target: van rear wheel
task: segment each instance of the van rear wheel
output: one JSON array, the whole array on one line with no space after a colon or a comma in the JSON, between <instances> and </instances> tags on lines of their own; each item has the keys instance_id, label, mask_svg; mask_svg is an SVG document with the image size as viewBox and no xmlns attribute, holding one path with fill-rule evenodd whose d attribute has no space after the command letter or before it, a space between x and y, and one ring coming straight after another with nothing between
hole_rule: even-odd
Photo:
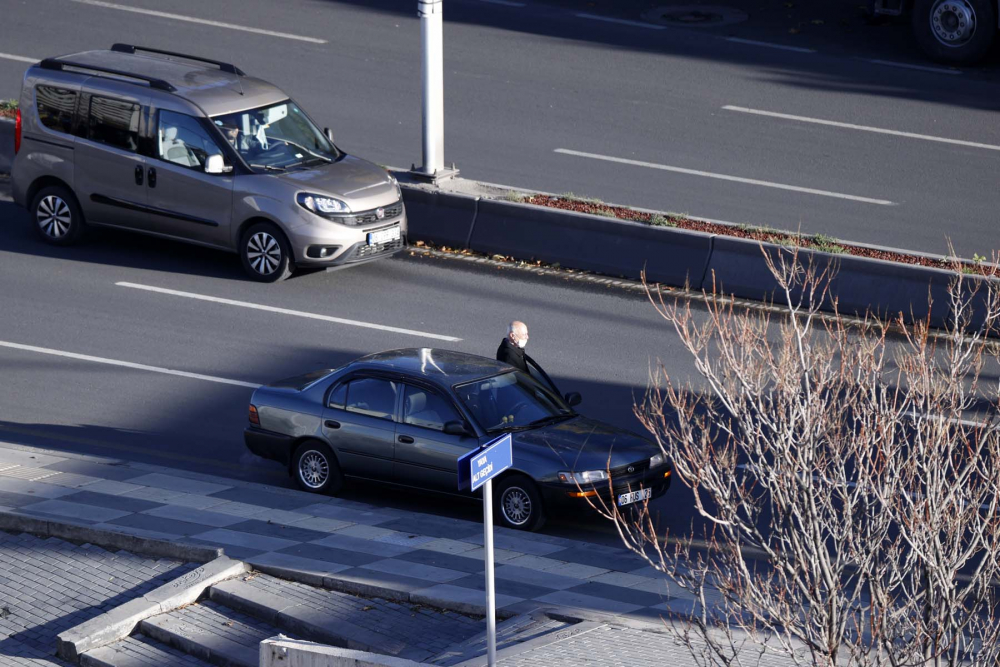
<instances>
[{"instance_id":1,"label":"van rear wheel","mask_svg":"<svg viewBox=\"0 0 1000 667\"><path fill-rule=\"evenodd\" d=\"M245 270L252 279L259 282L277 282L285 279L292 274L294 266L291 259L291 249L283 233L274 224L263 222L250 226L244 233L240 242L240 257Z\"/></svg>"},{"instance_id":2,"label":"van rear wheel","mask_svg":"<svg viewBox=\"0 0 1000 667\"><path fill-rule=\"evenodd\" d=\"M33 199L30 209L34 228L42 240L52 245L66 246L78 243L82 238L85 224L82 213L74 195L66 187L55 185L41 188Z\"/></svg>"}]
</instances>

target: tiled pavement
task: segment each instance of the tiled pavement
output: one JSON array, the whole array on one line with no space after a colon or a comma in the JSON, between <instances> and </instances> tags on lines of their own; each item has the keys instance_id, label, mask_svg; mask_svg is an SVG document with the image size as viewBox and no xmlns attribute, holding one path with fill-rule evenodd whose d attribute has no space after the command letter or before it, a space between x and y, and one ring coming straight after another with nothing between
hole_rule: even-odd
<instances>
[{"instance_id":1,"label":"tiled pavement","mask_svg":"<svg viewBox=\"0 0 1000 667\"><path fill-rule=\"evenodd\" d=\"M269 564L350 580L373 583L440 599L483 604L482 525L477 523L308 494L304 492L135 463L70 455L56 456L43 451L0 443L0 510L73 521L144 536L224 547L227 555L259 564ZM658 623L667 609L691 610L691 598L667 597L665 580L638 558L623 549L543 535L497 528L495 534L498 607L521 613L542 605L613 614L623 618Z\"/></svg>"},{"instance_id":2,"label":"tiled pavement","mask_svg":"<svg viewBox=\"0 0 1000 667\"><path fill-rule=\"evenodd\" d=\"M55 657L56 635L143 594L187 572L196 566L175 561L150 559L123 552L113 553L92 545L77 546L54 538L44 539L27 535L16 535L0 532L0 664L12 667L67 665Z\"/></svg>"}]
</instances>

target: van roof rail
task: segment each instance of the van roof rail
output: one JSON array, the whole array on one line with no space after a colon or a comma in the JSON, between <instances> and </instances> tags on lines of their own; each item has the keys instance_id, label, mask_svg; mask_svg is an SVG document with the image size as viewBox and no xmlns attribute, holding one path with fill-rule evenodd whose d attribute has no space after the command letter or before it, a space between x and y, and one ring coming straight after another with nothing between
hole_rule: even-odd
<instances>
[{"instance_id":1,"label":"van roof rail","mask_svg":"<svg viewBox=\"0 0 1000 667\"><path fill-rule=\"evenodd\" d=\"M135 54L137 51L181 58L188 60L205 63L217 66L221 71L245 77L245 73L239 68L232 64L197 56L176 52L153 48L120 43L116 43L111 46L111 51L121 53Z\"/></svg>"},{"instance_id":2,"label":"van roof rail","mask_svg":"<svg viewBox=\"0 0 1000 667\"><path fill-rule=\"evenodd\" d=\"M173 85L162 79L105 67L54 58L45 58L39 65L44 69L61 71L67 67L117 76L146 82L151 88L172 92L177 90Z\"/></svg>"}]
</instances>

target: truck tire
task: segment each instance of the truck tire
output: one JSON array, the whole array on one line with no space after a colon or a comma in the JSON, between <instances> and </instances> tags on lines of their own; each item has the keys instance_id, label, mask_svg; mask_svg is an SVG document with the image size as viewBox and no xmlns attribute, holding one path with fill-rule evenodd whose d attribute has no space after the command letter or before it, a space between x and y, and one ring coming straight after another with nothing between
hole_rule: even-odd
<instances>
[{"instance_id":1,"label":"truck tire","mask_svg":"<svg viewBox=\"0 0 1000 667\"><path fill-rule=\"evenodd\" d=\"M988 52L993 43L997 30L996 0L915 0L912 12L913 30L918 44L927 55L938 62L951 65L970 65L982 59Z\"/></svg>"}]
</instances>

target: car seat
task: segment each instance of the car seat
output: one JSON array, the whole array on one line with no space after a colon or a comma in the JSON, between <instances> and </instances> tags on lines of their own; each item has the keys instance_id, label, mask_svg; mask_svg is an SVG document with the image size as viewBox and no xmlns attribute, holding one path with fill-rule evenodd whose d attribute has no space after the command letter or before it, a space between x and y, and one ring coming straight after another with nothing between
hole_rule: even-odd
<instances>
[{"instance_id":1,"label":"car seat","mask_svg":"<svg viewBox=\"0 0 1000 667\"><path fill-rule=\"evenodd\" d=\"M174 126L166 126L161 130L160 145L160 155L164 157L167 161L184 166L192 167L196 167L200 165L199 161L192 151L188 148L184 142L177 139L178 128Z\"/></svg>"},{"instance_id":2,"label":"car seat","mask_svg":"<svg viewBox=\"0 0 1000 667\"><path fill-rule=\"evenodd\" d=\"M421 391L407 394L404 409L405 418L404 421L409 424L429 428L440 428L442 421L440 414L435 410L427 408L427 396L426 392Z\"/></svg>"}]
</instances>

